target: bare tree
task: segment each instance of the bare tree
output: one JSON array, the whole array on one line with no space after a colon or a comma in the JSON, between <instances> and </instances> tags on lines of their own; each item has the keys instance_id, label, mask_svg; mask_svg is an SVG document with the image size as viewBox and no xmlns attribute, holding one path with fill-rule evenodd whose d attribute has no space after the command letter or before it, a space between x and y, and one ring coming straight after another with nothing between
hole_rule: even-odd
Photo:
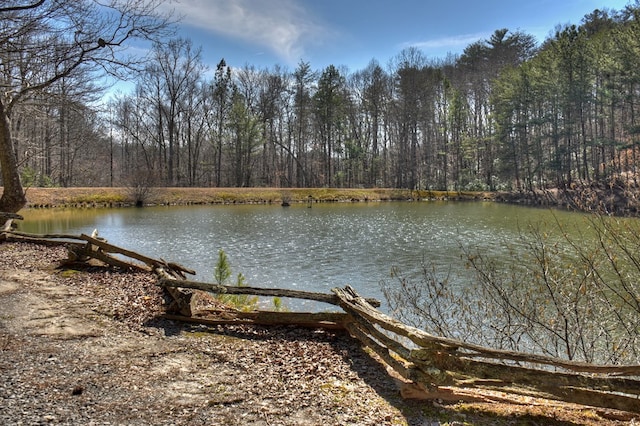
<instances>
[{"instance_id":1,"label":"bare tree","mask_svg":"<svg viewBox=\"0 0 640 426\"><path fill-rule=\"evenodd\" d=\"M186 39L176 39L164 44L154 43L153 58L154 62L149 72L159 74L154 79L161 83L159 97L156 102L160 107L161 121L158 128L165 132L168 152L167 157L167 184L174 185L180 183L180 159L179 128L182 121L181 115L191 116L192 112L185 109L186 96L191 95L188 91L190 86L196 85L205 68L200 59L201 49L193 49L191 41Z\"/></svg>"},{"instance_id":2,"label":"bare tree","mask_svg":"<svg viewBox=\"0 0 640 426\"><path fill-rule=\"evenodd\" d=\"M108 74L121 77L128 70L134 69L140 63L133 57L125 54L126 43L134 39L151 39L164 33L169 27L168 17L159 13L160 0L112 0L104 2L98 1L53 0L47 1L7 0L0 9L0 87L2 92L0 98L0 163L4 188L0 201L0 211L17 212L27 203L20 179L17 154L11 134L11 112L18 103L43 92L61 79L74 77L78 73Z\"/></svg>"}]
</instances>

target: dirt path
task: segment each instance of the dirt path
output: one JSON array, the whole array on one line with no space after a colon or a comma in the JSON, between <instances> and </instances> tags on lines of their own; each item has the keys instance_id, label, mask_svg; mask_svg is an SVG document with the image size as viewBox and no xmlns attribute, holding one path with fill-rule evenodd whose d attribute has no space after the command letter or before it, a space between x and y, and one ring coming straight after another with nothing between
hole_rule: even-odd
<instances>
[{"instance_id":1,"label":"dirt path","mask_svg":"<svg viewBox=\"0 0 640 426\"><path fill-rule=\"evenodd\" d=\"M155 319L162 309L162 294L147 274L125 274L98 268L86 271L61 271L54 268L66 255L64 249L21 244L3 243L0 247L0 425L37 424L231 425L244 424L267 425L395 425L484 424L622 424L604 419L592 410L533 403L514 406L487 404L441 406L431 402L402 400L393 381L382 366L365 353L355 341L341 333L290 328L228 327L213 328L191 327Z\"/></svg>"}]
</instances>

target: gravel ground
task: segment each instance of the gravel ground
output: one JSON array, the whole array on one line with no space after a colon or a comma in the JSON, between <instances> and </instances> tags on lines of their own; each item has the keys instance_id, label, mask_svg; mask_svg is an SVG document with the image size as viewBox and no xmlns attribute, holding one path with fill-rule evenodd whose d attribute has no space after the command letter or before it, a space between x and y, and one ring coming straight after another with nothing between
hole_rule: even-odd
<instances>
[{"instance_id":1,"label":"gravel ground","mask_svg":"<svg viewBox=\"0 0 640 426\"><path fill-rule=\"evenodd\" d=\"M339 332L278 327L234 326L203 327L185 325L157 318L163 311L163 295L150 274L123 273L100 267L83 268L79 270L56 268L66 256L65 248L5 242L0 247L0 425L68 424L73 425L349 425L576 424L636 424L631 421L617 421L591 409L528 401L524 404L456 404L444 406L429 401L410 401L400 398L396 383L382 366L346 334Z\"/></svg>"}]
</instances>

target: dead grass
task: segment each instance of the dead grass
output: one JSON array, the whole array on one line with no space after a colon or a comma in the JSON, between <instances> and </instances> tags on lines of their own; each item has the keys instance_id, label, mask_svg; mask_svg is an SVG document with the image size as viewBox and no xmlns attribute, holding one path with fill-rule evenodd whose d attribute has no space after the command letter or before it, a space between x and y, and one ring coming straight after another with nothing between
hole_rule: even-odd
<instances>
[{"instance_id":1,"label":"dead grass","mask_svg":"<svg viewBox=\"0 0 640 426\"><path fill-rule=\"evenodd\" d=\"M144 203L152 205L228 204L265 204L280 203L284 200L294 203L318 202L393 201L423 199L442 199L471 200L491 198L491 194L480 192L412 191L408 190L375 188L369 189L315 188L183 188L164 187L152 189ZM95 207L133 205L136 201L132 190L124 187L85 187L83 188L29 188L26 194L30 207Z\"/></svg>"}]
</instances>

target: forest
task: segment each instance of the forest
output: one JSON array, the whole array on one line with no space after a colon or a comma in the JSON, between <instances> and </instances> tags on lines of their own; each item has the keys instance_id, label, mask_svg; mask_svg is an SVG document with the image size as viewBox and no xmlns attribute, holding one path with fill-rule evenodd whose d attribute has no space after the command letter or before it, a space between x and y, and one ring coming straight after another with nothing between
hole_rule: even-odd
<instances>
[{"instance_id":1,"label":"forest","mask_svg":"<svg viewBox=\"0 0 640 426\"><path fill-rule=\"evenodd\" d=\"M621 10L599 9L585 16L578 25L558 25L541 44L531 34L499 28L488 38L468 45L462 54L430 59L416 48L405 48L383 65L374 57L365 69L352 71L336 64L317 71L302 59L294 70L278 65L263 70L248 64L241 68L230 68L222 57L210 74L201 57L201 50L188 39L176 37L155 41L142 67L126 76L136 88L107 99L94 63L83 64L45 86L31 90L11 105L11 134L24 186L139 186L230 187L378 187L443 190L526 191L543 188L565 188L575 184L605 184L619 180L635 185L640 127L640 6L638 2ZM29 64L48 60L20 47L21 37L14 37L11 43L0 41L3 87L29 83ZM38 38L37 31L23 34L25 44Z\"/></svg>"}]
</instances>

